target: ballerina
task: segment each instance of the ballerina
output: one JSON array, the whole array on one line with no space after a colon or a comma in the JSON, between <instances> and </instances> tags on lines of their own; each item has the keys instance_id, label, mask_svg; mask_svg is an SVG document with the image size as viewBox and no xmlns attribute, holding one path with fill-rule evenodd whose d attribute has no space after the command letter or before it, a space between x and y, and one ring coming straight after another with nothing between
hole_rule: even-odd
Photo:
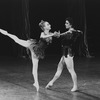
<instances>
[{"instance_id":1,"label":"ballerina","mask_svg":"<svg viewBox=\"0 0 100 100\"><path fill-rule=\"evenodd\" d=\"M44 58L45 54L44 52L47 47L49 44L50 43L52 43L52 37L55 36L56 36L57 32L52 33L50 32L51 28L51 25L46 21L41 20L41 23L40 21L39 25L43 32L42 31L40 37L39 41L36 41L36 39L30 39L26 40L20 39L15 35L11 34L6 31L2 29L0 29L0 32L5 35L11 38L12 39L18 44L24 47L29 49L31 53L32 64L33 68L32 66L32 72L34 80L34 82L33 86L35 86L37 91L39 91L39 87L38 76L38 64L39 60Z\"/></svg>"}]
</instances>

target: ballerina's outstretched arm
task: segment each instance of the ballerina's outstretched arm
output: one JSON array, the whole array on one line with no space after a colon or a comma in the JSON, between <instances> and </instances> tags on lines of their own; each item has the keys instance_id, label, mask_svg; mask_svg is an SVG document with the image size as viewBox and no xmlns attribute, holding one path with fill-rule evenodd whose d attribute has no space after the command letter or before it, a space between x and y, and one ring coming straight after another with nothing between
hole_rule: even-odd
<instances>
[{"instance_id":1,"label":"ballerina's outstretched arm","mask_svg":"<svg viewBox=\"0 0 100 100\"><path fill-rule=\"evenodd\" d=\"M42 32L40 36L40 38L46 38L55 36L57 33L58 32L56 32L49 34L45 34Z\"/></svg>"},{"instance_id":2,"label":"ballerina's outstretched arm","mask_svg":"<svg viewBox=\"0 0 100 100\"><path fill-rule=\"evenodd\" d=\"M15 35L11 34L6 31L2 29L0 29L0 32L5 35L9 37L15 41L15 42L24 47L29 47L31 43L27 40L24 40L20 39Z\"/></svg>"}]
</instances>

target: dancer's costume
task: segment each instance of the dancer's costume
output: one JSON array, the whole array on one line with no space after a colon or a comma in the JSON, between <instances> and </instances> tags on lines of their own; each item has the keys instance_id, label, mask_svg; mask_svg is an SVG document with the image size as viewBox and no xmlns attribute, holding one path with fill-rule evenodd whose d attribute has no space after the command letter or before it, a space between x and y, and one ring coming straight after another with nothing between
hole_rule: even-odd
<instances>
[{"instance_id":1,"label":"dancer's costume","mask_svg":"<svg viewBox=\"0 0 100 100\"><path fill-rule=\"evenodd\" d=\"M44 54L45 50L52 41L52 37L47 37L49 38L40 38L40 40L36 42L36 39L35 42L32 43L29 48L32 52L34 52L37 58L39 59L43 59L45 56L45 52Z\"/></svg>"},{"instance_id":2,"label":"dancer's costume","mask_svg":"<svg viewBox=\"0 0 100 100\"><path fill-rule=\"evenodd\" d=\"M80 36L81 32L82 31L73 30L72 33L68 32L67 34L63 35L61 35L61 41L62 39L61 43L62 47L63 56L67 57L67 55L71 55L69 56L73 57L75 53L75 43L78 37Z\"/></svg>"}]
</instances>

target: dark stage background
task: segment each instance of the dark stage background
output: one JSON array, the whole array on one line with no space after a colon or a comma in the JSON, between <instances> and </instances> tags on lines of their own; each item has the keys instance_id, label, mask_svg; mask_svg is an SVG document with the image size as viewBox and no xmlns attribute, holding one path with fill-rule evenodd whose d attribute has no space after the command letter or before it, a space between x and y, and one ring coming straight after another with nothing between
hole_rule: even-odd
<instances>
[{"instance_id":1,"label":"dark stage background","mask_svg":"<svg viewBox=\"0 0 100 100\"><path fill-rule=\"evenodd\" d=\"M49 22L52 26L52 32L60 30L62 32L66 31L65 30L65 25L64 27L66 17L72 17L74 22L74 26L76 30L77 29L82 30L84 34L84 38L82 43L80 49L76 50L77 55L80 51L80 55L85 55L85 56L89 55L87 53L94 56L100 55L100 48L99 50L100 45L99 43L100 41L99 36L100 16L99 12L100 6L100 0L0 0L0 28L7 30L10 33L17 35L20 39L36 38L38 41L41 31L40 27L38 25L41 20L45 20ZM0 55L3 56L21 56L25 55L26 57L26 49L22 47L17 44L12 40L8 37L4 36L1 34L0 35ZM59 38L57 41L55 37L53 40L53 44L52 44L47 48L46 53L48 55L61 54L60 42Z\"/></svg>"}]
</instances>

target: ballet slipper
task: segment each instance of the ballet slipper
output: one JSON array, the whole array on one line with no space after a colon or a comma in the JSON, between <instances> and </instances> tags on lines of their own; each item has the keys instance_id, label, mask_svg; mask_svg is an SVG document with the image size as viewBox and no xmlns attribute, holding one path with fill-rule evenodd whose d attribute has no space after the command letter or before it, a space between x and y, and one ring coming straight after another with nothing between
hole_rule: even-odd
<instances>
[{"instance_id":1,"label":"ballet slipper","mask_svg":"<svg viewBox=\"0 0 100 100\"><path fill-rule=\"evenodd\" d=\"M2 29L0 29L0 31L2 34L7 35L8 32Z\"/></svg>"},{"instance_id":2,"label":"ballet slipper","mask_svg":"<svg viewBox=\"0 0 100 100\"><path fill-rule=\"evenodd\" d=\"M38 93L39 90L39 84L37 83L34 83L33 85L36 89Z\"/></svg>"},{"instance_id":3,"label":"ballet slipper","mask_svg":"<svg viewBox=\"0 0 100 100\"><path fill-rule=\"evenodd\" d=\"M51 82L49 82L45 88L47 89L48 88L53 86L53 83Z\"/></svg>"}]
</instances>

